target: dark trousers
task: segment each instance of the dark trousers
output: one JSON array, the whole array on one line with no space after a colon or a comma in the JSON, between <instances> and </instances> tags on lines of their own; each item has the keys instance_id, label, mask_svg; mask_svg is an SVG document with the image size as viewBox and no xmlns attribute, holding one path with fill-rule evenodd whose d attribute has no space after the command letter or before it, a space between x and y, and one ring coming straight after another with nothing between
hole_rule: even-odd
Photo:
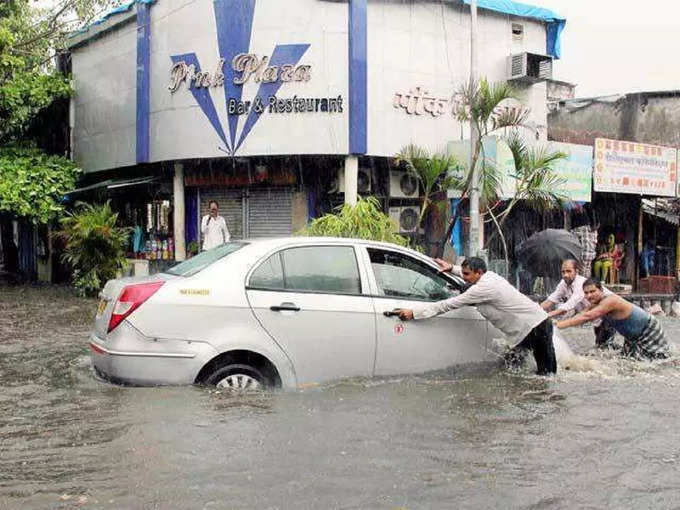
<instances>
[{"instance_id":1,"label":"dark trousers","mask_svg":"<svg viewBox=\"0 0 680 510\"><path fill-rule=\"evenodd\" d=\"M553 325L551 319L547 319L531 330L531 332L514 349L519 350L525 349L531 351L535 359L537 366L537 374L541 375L552 374L556 373L557 369L556 357L553 342Z\"/></svg>"},{"instance_id":2,"label":"dark trousers","mask_svg":"<svg viewBox=\"0 0 680 510\"><path fill-rule=\"evenodd\" d=\"M605 323L604 322L599 326L595 326L594 328L596 347L603 349L613 346L613 342L616 332L615 330Z\"/></svg>"}]
</instances>

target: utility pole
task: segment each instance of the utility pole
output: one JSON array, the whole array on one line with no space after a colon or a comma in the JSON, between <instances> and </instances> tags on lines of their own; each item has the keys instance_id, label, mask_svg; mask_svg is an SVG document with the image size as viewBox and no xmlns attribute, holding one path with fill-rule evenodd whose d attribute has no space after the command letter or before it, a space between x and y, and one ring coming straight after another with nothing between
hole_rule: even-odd
<instances>
[{"instance_id":1,"label":"utility pole","mask_svg":"<svg viewBox=\"0 0 680 510\"><path fill-rule=\"evenodd\" d=\"M469 205L470 207L469 216L470 220L468 256L476 256L479 250L479 244L480 234L479 230L480 224L479 212L480 192L479 182L480 177L477 163L471 169L472 175ZM471 12L470 65L470 78L471 92L476 84L478 78L477 61L477 0L470 0L470 7ZM470 150L469 165L471 168L473 161L475 148L479 134L474 120L471 115L470 124Z\"/></svg>"}]
</instances>

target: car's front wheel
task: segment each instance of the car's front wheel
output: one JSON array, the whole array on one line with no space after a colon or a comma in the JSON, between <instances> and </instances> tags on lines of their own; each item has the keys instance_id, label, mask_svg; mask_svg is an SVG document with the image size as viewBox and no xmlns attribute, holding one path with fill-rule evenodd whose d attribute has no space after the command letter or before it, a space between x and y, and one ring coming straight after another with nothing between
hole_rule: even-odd
<instances>
[{"instance_id":1,"label":"car's front wheel","mask_svg":"<svg viewBox=\"0 0 680 510\"><path fill-rule=\"evenodd\" d=\"M264 389L272 385L268 378L257 369L251 366L244 364L228 364L217 369L206 379L206 383L220 389L224 389L241 392L246 391L255 391Z\"/></svg>"}]
</instances>

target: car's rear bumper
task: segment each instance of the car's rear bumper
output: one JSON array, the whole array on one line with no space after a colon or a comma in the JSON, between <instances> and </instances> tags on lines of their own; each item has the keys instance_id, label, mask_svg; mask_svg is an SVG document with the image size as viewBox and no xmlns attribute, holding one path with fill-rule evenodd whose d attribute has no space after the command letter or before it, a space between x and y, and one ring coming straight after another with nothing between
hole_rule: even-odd
<instances>
[{"instance_id":1,"label":"car's rear bumper","mask_svg":"<svg viewBox=\"0 0 680 510\"><path fill-rule=\"evenodd\" d=\"M123 322L105 340L92 333L89 338L89 347L93 367L101 376L114 382L135 385L177 385L192 384L203 365L217 354L212 347L204 343L170 339L152 339L145 337L129 324Z\"/></svg>"}]
</instances>

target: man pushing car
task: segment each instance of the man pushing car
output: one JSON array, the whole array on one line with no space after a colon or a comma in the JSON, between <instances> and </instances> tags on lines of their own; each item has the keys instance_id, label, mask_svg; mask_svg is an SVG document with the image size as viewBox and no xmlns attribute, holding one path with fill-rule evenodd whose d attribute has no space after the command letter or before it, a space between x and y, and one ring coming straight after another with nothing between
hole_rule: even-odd
<instances>
[{"instance_id":1,"label":"man pushing car","mask_svg":"<svg viewBox=\"0 0 680 510\"><path fill-rule=\"evenodd\" d=\"M547 313L540 306L514 288L506 279L491 271L487 271L486 263L480 258L472 257L465 260L461 266L454 266L440 259L435 259L442 272L451 272L463 278L470 286L463 294L415 309L399 309L394 311L403 321L424 320L464 306L475 306L481 315L487 319L491 324L504 333L515 350L531 349L536 362L538 375L555 374L557 369L553 340L553 325Z\"/></svg>"},{"instance_id":2,"label":"man pushing car","mask_svg":"<svg viewBox=\"0 0 680 510\"><path fill-rule=\"evenodd\" d=\"M557 328L562 329L583 324L587 322L600 319L624 337L623 354L630 357L650 359L663 359L669 357L670 349L660 322L650 313L614 294L606 295L599 280L587 279L583 285L583 289L586 299L591 303L591 307L573 318L560 321L556 323Z\"/></svg>"}]
</instances>

